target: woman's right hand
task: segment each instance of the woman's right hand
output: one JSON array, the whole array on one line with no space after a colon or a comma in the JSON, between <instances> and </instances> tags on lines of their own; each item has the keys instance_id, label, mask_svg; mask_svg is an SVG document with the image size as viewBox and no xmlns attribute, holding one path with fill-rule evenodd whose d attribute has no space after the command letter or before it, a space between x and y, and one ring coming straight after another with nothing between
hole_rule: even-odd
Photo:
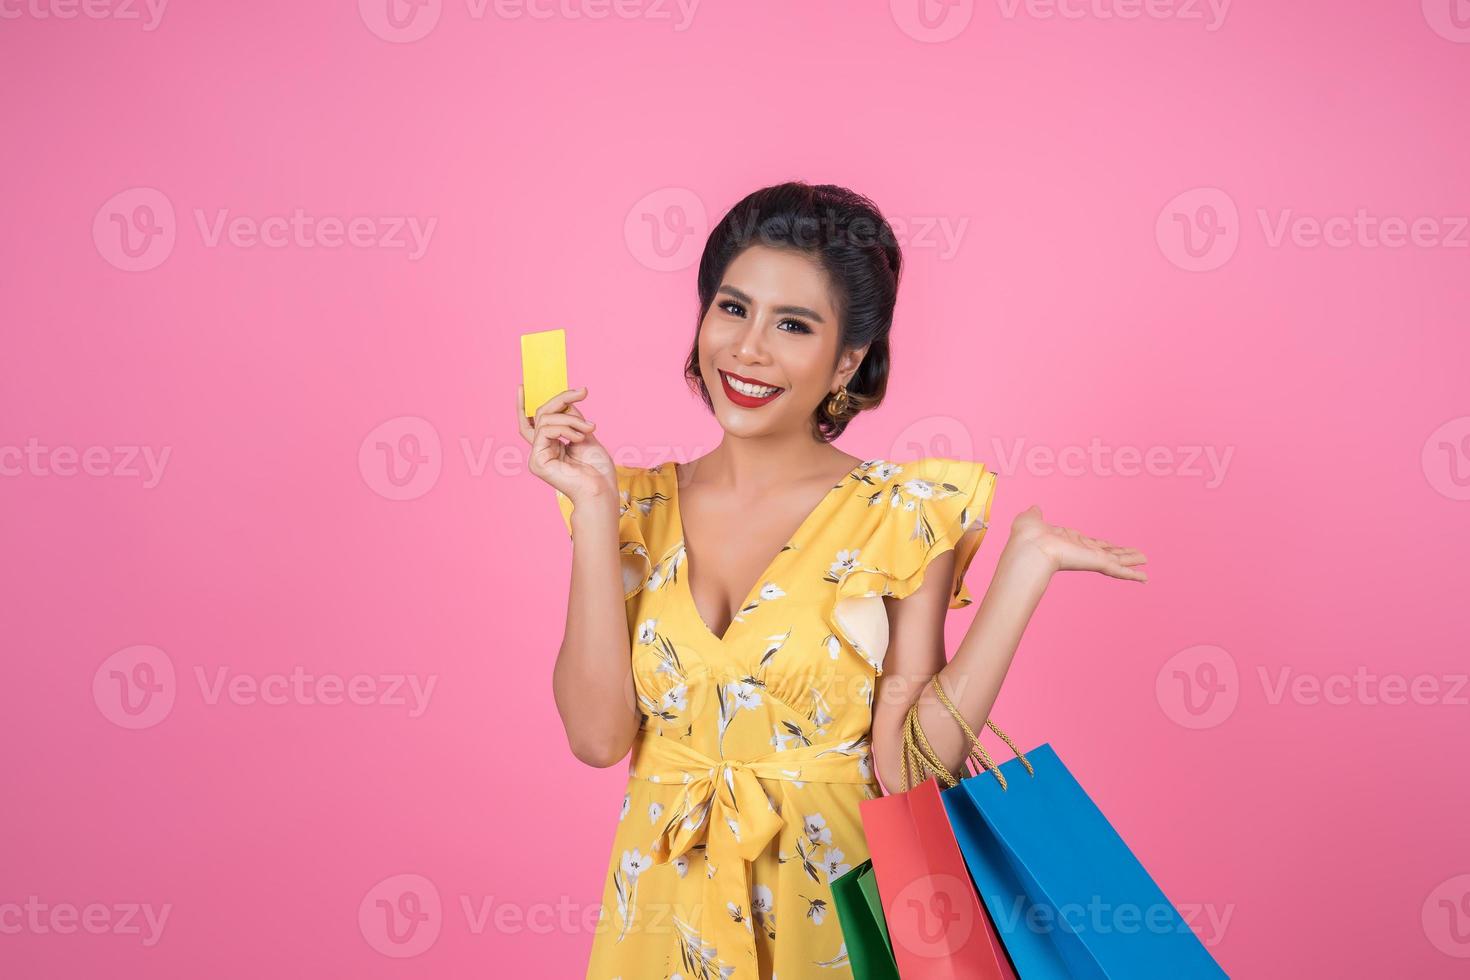
<instances>
[{"instance_id":1,"label":"woman's right hand","mask_svg":"<svg viewBox=\"0 0 1470 980\"><path fill-rule=\"evenodd\" d=\"M569 498L576 507L584 501L605 495L616 505L619 501L616 468L609 454L592 433L596 424L585 418L573 403L587 396L587 389L583 387L563 391L549 400L537 410L534 420L529 422L525 414L524 387L518 386L517 415L521 434L531 445L529 467L532 473ZM567 438L565 445L559 438Z\"/></svg>"}]
</instances>

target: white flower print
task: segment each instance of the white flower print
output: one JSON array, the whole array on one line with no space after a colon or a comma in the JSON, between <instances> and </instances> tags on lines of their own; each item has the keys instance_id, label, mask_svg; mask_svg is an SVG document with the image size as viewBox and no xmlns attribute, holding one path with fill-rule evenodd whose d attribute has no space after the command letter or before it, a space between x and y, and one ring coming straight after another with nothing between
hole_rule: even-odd
<instances>
[{"instance_id":1,"label":"white flower print","mask_svg":"<svg viewBox=\"0 0 1470 980\"><path fill-rule=\"evenodd\" d=\"M769 938L774 940L776 936L776 923L774 911L774 900L772 892L768 886L758 884L754 886L751 901L751 915L754 922L759 923Z\"/></svg>"},{"instance_id":2,"label":"white flower print","mask_svg":"<svg viewBox=\"0 0 1470 980\"><path fill-rule=\"evenodd\" d=\"M827 908L827 901L821 898L812 898L803 894L799 896L809 903L805 915L814 925L820 925L824 920Z\"/></svg>"},{"instance_id":3,"label":"white flower print","mask_svg":"<svg viewBox=\"0 0 1470 980\"><path fill-rule=\"evenodd\" d=\"M757 884L753 889L753 895L751 903L752 912L756 914L767 914L773 911L773 894L769 886Z\"/></svg>"},{"instance_id":4,"label":"white flower print","mask_svg":"<svg viewBox=\"0 0 1470 980\"><path fill-rule=\"evenodd\" d=\"M693 927L676 916L673 920L677 929L681 952L684 962L696 971L696 976L703 978L727 978L735 971L732 965L715 965L722 964L716 947L705 941Z\"/></svg>"},{"instance_id":5,"label":"white flower print","mask_svg":"<svg viewBox=\"0 0 1470 980\"><path fill-rule=\"evenodd\" d=\"M647 590L652 591L657 590L663 587L675 564L675 562L672 558L669 563L670 567L666 567L665 563L661 562L652 569L647 584Z\"/></svg>"},{"instance_id":6,"label":"white flower print","mask_svg":"<svg viewBox=\"0 0 1470 980\"><path fill-rule=\"evenodd\" d=\"M621 868L624 874L630 881L634 881L641 874L652 866L652 858L644 855L636 847L630 851L624 851L621 863Z\"/></svg>"},{"instance_id":7,"label":"white flower print","mask_svg":"<svg viewBox=\"0 0 1470 980\"><path fill-rule=\"evenodd\" d=\"M799 836L794 839L795 854L790 856L783 853L778 854L779 861L798 860L803 871L815 883L822 883L815 860L815 854L808 851L805 838Z\"/></svg>"},{"instance_id":8,"label":"white flower print","mask_svg":"<svg viewBox=\"0 0 1470 980\"><path fill-rule=\"evenodd\" d=\"M838 659L841 648L841 642L835 634L828 634L824 643L830 658L834 660Z\"/></svg>"},{"instance_id":9,"label":"white flower print","mask_svg":"<svg viewBox=\"0 0 1470 980\"><path fill-rule=\"evenodd\" d=\"M656 636L657 619L651 618L639 624L637 637L638 643L644 645L651 644L654 640Z\"/></svg>"},{"instance_id":10,"label":"white flower print","mask_svg":"<svg viewBox=\"0 0 1470 980\"><path fill-rule=\"evenodd\" d=\"M845 862L845 854L840 850L829 847L823 854L820 862L827 874L829 884L834 879L851 870L851 865Z\"/></svg>"},{"instance_id":11,"label":"white flower print","mask_svg":"<svg viewBox=\"0 0 1470 980\"><path fill-rule=\"evenodd\" d=\"M719 685L717 689L719 712L717 723L718 744L723 748L724 737L738 709L753 710L759 707L762 702L760 687L745 680Z\"/></svg>"},{"instance_id":12,"label":"white flower print","mask_svg":"<svg viewBox=\"0 0 1470 980\"><path fill-rule=\"evenodd\" d=\"M815 965L826 968L832 968L849 965L848 955L846 949L846 945L843 941L836 956L830 960L824 961L817 961Z\"/></svg>"},{"instance_id":13,"label":"white flower print","mask_svg":"<svg viewBox=\"0 0 1470 980\"><path fill-rule=\"evenodd\" d=\"M710 802L705 802L699 804L690 811L685 817L682 822L682 828L690 830L697 829L702 826L710 808Z\"/></svg>"},{"instance_id":14,"label":"white flower print","mask_svg":"<svg viewBox=\"0 0 1470 980\"><path fill-rule=\"evenodd\" d=\"M815 845L831 845L833 840L832 833L822 813L815 813L804 816L804 832L810 844Z\"/></svg>"},{"instance_id":15,"label":"white flower print","mask_svg":"<svg viewBox=\"0 0 1470 980\"><path fill-rule=\"evenodd\" d=\"M828 579L832 581L839 581L843 575L857 567L860 549L852 549L850 550L839 550L836 555L836 560L829 566Z\"/></svg>"},{"instance_id":16,"label":"white flower print","mask_svg":"<svg viewBox=\"0 0 1470 980\"><path fill-rule=\"evenodd\" d=\"M869 780L872 778L871 771L871 755L865 752L858 757L858 765L859 771L864 780Z\"/></svg>"},{"instance_id":17,"label":"white flower print","mask_svg":"<svg viewBox=\"0 0 1470 980\"><path fill-rule=\"evenodd\" d=\"M666 691L663 696L663 707L667 709L682 711L687 708L686 696L687 692L687 685L681 683Z\"/></svg>"},{"instance_id":18,"label":"white flower print","mask_svg":"<svg viewBox=\"0 0 1470 980\"><path fill-rule=\"evenodd\" d=\"M753 710L762 703L760 691L755 685L743 682L738 682L730 686L730 691L735 707L747 710Z\"/></svg>"},{"instance_id":19,"label":"white flower print","mask_svg":"<svg viewBox=\"0 0 1470 980\"><path fill-rule=\"evenodd\" d=\"M899 488L900 493L906 494L912 498L923 499L932 499L934 495L934 485L929 481L918 478L904 482ZM894 496L895 506L899 498ZM912 509L911 505L905 509Z\"/></svg>"},{"instance_id":20,"label":"white flower print","mask_svg":"<svg viewBox=\"0 0 1470 980\"><path fill-rule=\"evenodd\" d=\"M775 583L766 583L762 588L759 594L759 601L765 602L783 597L787 594Z\"/></svg>"},{"instance_id":21,"label":"white flower print","mask_svg":"<svg viewBox=\"0 0 1470 980\"><path fill-rule=\"evenodd\" d=\"M650 823L656 823L665 808L661 802L655 801L649 805L648 812Z\"/></svg>"},{"instance_id":22,"label":"white flower print","mask_svg":"<svg viewBox=\"0 0 1470 980\"><path fill-rule=\"evenodd\" d=\"M676 858L672 862L679 877L682 878L687 874L688 868L688 855L681 855Z\"/></svg>"},{"instance_id":23,"label":"white flower print","mask_svg":"<svg viewBox=\"0 0 1470 980\"><path fill-rule=\"evenodd\" d=\"M613 875L613 882L617 896L617 909L622 922L622 927L616 941L620 943L625 936L636 909L635 899L638 876L653 865L652 857L643 855L637 848L623 852L619 868Z\"/></svg>"},{"instance_id":24,"label":"white flower print","mask_svg":"<svg viewBox=\"0 0 1470 980\"><path fill-rule=\"evenodd\" d=\"M779 652L794 631L789 629L784 633L771 636L767 638L767 645L758 663L758 670L766 667L777 652Z\"/></svg>"},{"instance_id":25,"label":"white flower print","mask_svg":"<svg viewBox=\"0 0 1470 980\"><path fill-rule=\"evenodd\" d=\"M653 643L655 655L659 662L655 672L659 674L665 674L681 682L685 680L685 671L675 646L667 637L655 637Z\"/></svg>"},{"instance_id":26,"label":"white flower print","mask_svg":"<svg viewBox=\"0 0 1470 980\"><path fill-rule=\"evenodd\" d=\"M811 688L810 693L813 704L813 722L816 727L813 734L824 734L826 726L832 723L834 717L827 710L830 706L821 692L815 688Z\"/></svg>"},{"instance_id":27,"label":"white flower print","mask_svg":"<svg viewBox=\"0 0 1470 980\"><path fill-rule=\"evenodd\" d=\"M619 820L620 823L628 814L630 806L630 793L625 793L622 804Z\"/></svg>"},{"instance_id":28,"label":"white flower print","mask_svg":"<svg viewBox=\"0 0 1470 980\"><path fill-rule=\"evenodd\" d=\"M785 751L790 743L799 739L798 735L789 733L784 731L782 726L778 724L773 726L774 733L771 742L775 747L777 751Z\"/></svg>"},{"instance_id":29,"label":"white flower print","mask_svg":"<svg viewBox=\"0 0 1470 980\"><path fill-rule=\"evenodd\" d=\"M732 902L727 902L726 909L728 913L735 922L745 925L748 931L752 929L750 920L746 917L742 908L738 903Z\"/></svg>"},{"instance_id":30,"label":"white flower print","mask_svg":"<svg viewBox=\"0 0 1470 980\"><path fill-rule=\"evenodd\" d=\"M811 738L801 727L797 722L786 720L773 725L774 732L771 743L777 747L777 751L783 751L794 742L797 747L812 745Z\"/></svg>"}]
</instances>

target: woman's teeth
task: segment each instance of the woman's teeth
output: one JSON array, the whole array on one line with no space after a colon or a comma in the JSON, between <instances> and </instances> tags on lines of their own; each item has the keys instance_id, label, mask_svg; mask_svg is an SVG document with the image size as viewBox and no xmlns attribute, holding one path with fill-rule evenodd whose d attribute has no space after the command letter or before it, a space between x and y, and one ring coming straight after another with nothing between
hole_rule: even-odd
<instances>
[{"instance_id":1,"label":"woman's teeth","mask_svg":"<svg viewBox=\"0 0 1470 980\"><path fill-rule=\"evenodd\" d=\"M725 377L727 381L734 390L751 397L762 398L773 394L781 389L777 387L755 385L746 383L726 374Z\"/></svg>"}]
</instances>

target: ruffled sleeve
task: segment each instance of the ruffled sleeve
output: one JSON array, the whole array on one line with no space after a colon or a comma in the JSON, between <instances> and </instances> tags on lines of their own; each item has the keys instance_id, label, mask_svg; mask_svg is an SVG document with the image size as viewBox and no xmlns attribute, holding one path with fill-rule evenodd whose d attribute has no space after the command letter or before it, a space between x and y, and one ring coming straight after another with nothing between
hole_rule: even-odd
<instances>
[{"instance_id":1,"label":"ruffled sleeve","mask_svg":"<svg viewBox=\"0 0 1470 980\"><path fill-rule=\"evenodd\" d=\"M948 609L966 606L975 601L963 580L987 530L996 477L983 463L935 456L904 464L868 498L870 508L882 508L860 549L838 581L831 624L880 675L888 643L888 620L882 597L905 598L920 588L929 564L941 553L953 550L956 556L948 590Z\"/></svg>"},{"instance_id":2,"label":"ruffled sleeve","mask_svg":"<svg viewBox=\"0 0 1470 980\"><path fill-rule=\"evenodd\" d=\"M645 525L648 514L658 495L650 493L645 495L647 470L619 465L616 467L619 487L619 513L618 532L621 570L626 601L638 594L647 582L653 569L645 534ZM574 506L571 500L559 491L555 491L557 501L570 537L572 530L571 516Z\"/></svg>"}]
</instances>

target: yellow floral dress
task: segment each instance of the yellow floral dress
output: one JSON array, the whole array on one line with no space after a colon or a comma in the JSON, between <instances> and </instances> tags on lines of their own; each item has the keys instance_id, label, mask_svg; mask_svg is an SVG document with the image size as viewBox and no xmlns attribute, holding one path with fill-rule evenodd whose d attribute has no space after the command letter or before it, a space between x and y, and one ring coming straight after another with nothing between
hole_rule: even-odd
<instances>
[{"instance_id":1,"label":"yellow floral dress","mask_svg":"<svg viewBox=\"0 0 1470 980\"><path fill-rule=\"evenodd\" d=\"M863 461L829 491L764 570L722 638L703 622L692 599L673 462L648 469L617 466L621 505L619 532L634 681L643 721L634 741L588 969L587 980L793 980L852 977L846 947L831 899L830 882L869 856L857 807L861 800L881 795L870 754L871 706L889 636L882 596L905 597L917 589L932 558L952 548L957 553L949 608L973 602L962 578L987 528L995 475L979 462L929 456L909 462ZM569 532L572 504L557 493Z\"/></svg>"}]
</instances>

